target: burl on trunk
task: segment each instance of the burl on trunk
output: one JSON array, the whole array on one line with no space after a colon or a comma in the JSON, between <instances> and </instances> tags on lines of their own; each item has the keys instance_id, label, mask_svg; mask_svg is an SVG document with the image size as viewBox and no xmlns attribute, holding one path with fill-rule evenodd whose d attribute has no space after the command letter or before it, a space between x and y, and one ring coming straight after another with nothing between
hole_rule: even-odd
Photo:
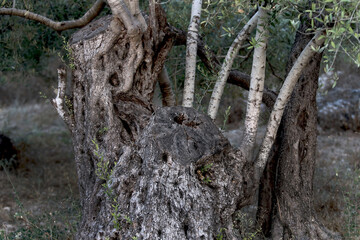
<instances>
[{"instance_id":1,"label":"burl on trunk","mask_svg":"<svg viewBox=\"0 0 360 240\"><path fill-rule=\"evenodd\" d=\"M74 68L72 72L73 78L70 100L64 109L65 119L72 133L80 188L80 196L82 208L82 219L77 237L79 239L153 239L213 239L224 227L229 237L232 233L232 215L236 209L250 202L253 195L252 166L242 156L241 151L232 149L210 118L197 112L193 109L180 107L162 108L156 111L152 105L154 87L168 52L172 46L172 38L167 28L166 19L158 8L157 28L149 28L134 40L128 33L120 21L109 16L93 22L73 35L71 42ZM115 23L120 30L113 31ZM128 74L129 69L134 70L133 75Z\"/></svg>"}]
</instances>

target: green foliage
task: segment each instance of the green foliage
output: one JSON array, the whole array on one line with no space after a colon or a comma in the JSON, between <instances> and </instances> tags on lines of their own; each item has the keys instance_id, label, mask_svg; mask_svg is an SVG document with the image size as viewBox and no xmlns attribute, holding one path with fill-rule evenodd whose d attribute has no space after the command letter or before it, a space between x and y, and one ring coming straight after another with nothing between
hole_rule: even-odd
<instances>
[{"instance_id":1,"label":"green foliage","mask_svg":"<svg viewBox=\"0 0 360 240\"><path fill-rule=\"evenodd\" d=\"M249 1L240 1L218 0L213 1L205 0L203 6L200 31L203 40L208 44L208 48L215 52L221 62L224 58L228 49L234 39L256 10L256 6ZM274 71L279 75L284 75L289 52L295 35L295 30L290 28L289 19L296 17L295 13L290 13L277 8L277 12L272 13L271 23L269 27L271 36L268 48L268 59L274 67ZM167 64L169 75L173 82L177 103L181 103L181 95L185 73L185 52L183 47L174 47L169 56ZM198 110L206 112L206 104L209 98L217 76L209 72L200 62L197 67L197 71L195 99L195 105ZM170 1L163 5L167 13L168 21L175 26L185 30L187 29L190 16L190 6L191 1ZM233 68L245 72L250 72L252 60L251 52L252 52L251 46L257 46L254 41L254 32L244 47L240 49L239 55L235 60ZM279 85L279 81L271 81L266 84L271 87ZM267 71L268 78L271 71Z\"/></svg>"},{"instance_id":2,"label":"green foliage","mask_svg":"<svg viewBox=\"0 0 360 240\"><path fill-rule=\"evenodd\" d=\"M121 223L123 222L126 224L132 224L132 222L131 218L127 215L120 212L119 207L120 206L117 199L116 195L115 195L113 190L109 185L114 168L111 169L110 166L109 161L104 159L104 157L100 150L99 144L94 140L92 140L93 143L95 147L94 154L98 159L97 166L95 172L99 179L106 181L102 185L105 191L105 193L112 203L111 204L112 209L111 211L111 215L113 218L112 222L115 228L115 229L120 230L121 228ZM99 130L99 132L101 131L105 132L108 130L105 126L104 128Z\"/></svg>"},{"instance_id":3,"label":"green foliage","mask_svg":"<svg viewBox=\"0 0 360 240\"><path fill-rule=\"evenodd\" d=\"M63 50L65 51L65 55L63 55L59 52L58 54L61 59L63 63L67 64L71 69L75 69L74 59L73 52L71 48L69 43L64 36L62 36L63 42Z\"/></svg>"},{"instance_id":4,"label":"green foliage","mask_svg":"<svg viewBox=\"0 0 360 240\"><path fill-rule=\"evenodd\" d=\"M316 51L324 51L324 57L323 59L325 72L334 71L334 63L340 52L360 67L360 31L359 27L360 17L360 5L359 1L347 0L319 0L309 5L309 1L301 0L280 0L278 1L268 1L267 7L270 15L269 26L268 25L270 38L268 46L267 57L272 66L276 66L275 71L280 75L284 75L289 54L295 34L301 22L308 21L309 28L308 33L314 32L318 30L323 30L326 34L324 37L326 38L325 45ZM229 22L239 22L240 29L247 19L246 16L251 14L255 7L251 5L251 1L235 1L230 5L229 1L210 1L214 4L223 5L223 9L230 9L233 13L238 12L240 16L233 15ZM221 36L231 36L239 31L233 26L222 27L226 32ZM249 49L258 45L252 36L249 41L250 44ZM247 69L250 65L238 65L235 62L234 66L239 69L243 68ZM221 18L216 12L212 15L217 16L217 20L221 22ZM213 25L214 20L212 19L208 22ZM204 10L206 17L207 10ZM206 5L205 9L209 8ZM231 6L230 8L224 6Z\"/></svg>"},{"instance_id":5,"label":"green foliage","mask_svg":"<svg viewBox=\"0 0 360 240\"><path fill-rule=\"evenodd\" d=\"M109 130L108 127L103 127L103 128L99 130L99 134L102 135L108 131Z\"/></svg>"},{"instance_id":6,"label":"green foliage","mask_svg":"<svg viewBox=\"0 0 360 240\"><path fill-rule=\"evenodd\" d=\"M111 214L113 217L113 222L115 229L120 230L121 228L121 221L124 220L126 224L132 224L132 221L129 216L125 215L126 214L121 214L119 211L119 204L118 204L116 199L113 199L114 203L112 206L113 210L112 210Z\"/></svg>"},{"instance_id":7,"label":"green foliage","mask_svg":"<svg viewBox=\"0 0 360 240\"><path fill-rule=\"evenodd\" d=\"M100 152L98 143L93 139L92 142L94 144L95 148L94 153L97 158L98 158L97 167L95 171L95 173L99 178L99 179L107 181L110 177L109 161L105 160L103 155Z\"/></svg>"},{"instance_id":8,"label":"green foliage","mask_svg":"<svg viewBox=\"0 0 360 240\"><path fill-rule=\"evenodd\" d=\"M339 53L344 53L356 64L360 67L360 34L358 24L360 20L360 5L359 1L347 0L322 0L314 1L309 5L308 1L300 0L280 0L271 5L271 13L282 16L290 16L289 23L293 29L297 29L300 21L304 21L303 17L307 16L309 19L309 23L310 27L307 31L312 32L319 30L324 30L326 34L324 37L326 38L325 45L318 51L325 51L325 56L324 60L325 66L325 71L332 71L333 69L335 60Z\"/></svg>"},{"instance_id":9,"label":"green foliage","mask_svg":"<svg viewBox=\"0 0 360 240\"><path fill-rule=\"evenodd\" d=\"M213 165L213 163L209 163L202 166L198 171L197 169L197 173L201 181L206 184L210 184L212 182L211 178L211 174L210 171Z\"/></svg>"},{"instance_id":10,"label":"green foliage","mask_svg":"<svg viewBox=\"0 0 360 240\"><path fill-rule=\"evenodd\" d=\"M224 238L224 234L226 230L225 228L221 228L219 232L216 236L216 240L223 240Z\"/></svg>"},{"instance_id":11,"label":"green foliage","mask_svg":"<svg viewBox=\"0 0 360 240\"><path fill-rule=\"evenodd\" d=\"M305 15L311 18L310 24L314 32L321 24L326 30L326 44L322 50L327 49L324 59L325 71L332 71L335 59L341 52L346 54L351 60L360 66L360 36L358 25L360 14L358 1L346 0L320 0L315 4L309 5L307 0L279 0L277 1L268 1L267 7L271 15L269 23L270 38L268 48L268 60L275 67L275 71L280 76L285 74L285 68L293 39L299 25ZM0 29L0 56L3 60L0 64L0 71L28 71L33 70L38 71L41 67L41 58L59 53L72 69L74 67L71 50L66 39L76 30L64 31L61 36L53 30L38 23L17 17L1 16ZM202 13L200 33L209 46L218 56L222 60L234 38L255 11L257 7L257 1L204 0ZM89 0L84 1L74 0L61 0L56 2L21 1L17 2L17 8L30 10L58 21L80 18L93 2ZM162 6L167 14L168 21L173 25L181 29L187 30L191 9L191 0L177 1L168 1L162 0ZM170 75L174 82L177 103L180 102L184 76L184 64L185 54L183 48L176 47L171 53L167 64ZM241 49L239 55L234 64L233 68L246 72L250 70L251 62L251 57L240 57L249 55L250 50L245 47ZM200 86L209 79L210 73L201 72L196 82ZM0 3L2 7L11 7L14 1L4 0ZM147 1L140 1L142 8L146 11ZM247 46L257 46L251 37ZM197 94L201 100L205 99L201 89ZM271 86L277 86L279 82L267 82ZM110 13L108 9L101 14Z\"/></svg>"},{"instance_id":12,"label":"green foliage","mask_svg":"<svg viewBox=\"0 0 360 240\"><path fill-rule=\"evenodd\" d=\"M56 225L55 219L52 213L47 214L43 214L43 215L39 217L34 217L30 215L32 214L27 213L25 214L17 213L14 217L26 223L26 226L22 227L11 233L7 234L3 231L0 231L0 238L5 240L9 239L37 239L41 240L54 239L65 239L69 237L68 231L70 230L67 227L63 228Z\"/></svg>"},{"instance_id":13,"label":"green foliage","mask_svg":"<svg viewBox=\"0 0 360 240\"><path fill-rule=\"evenodd\" d=\"M311 19L312 30L318 29L317 25L326 30L326 40L323 49L326 49L326 58L324 59L325 65L325 71L333 71L334 62L339 53L344 53L360 68L360 39L359 41L360 34L358 24L360 20L360 1L340 0L324 0L317 3L312 3L311 8L305 11Z\"/></svg>"},{"instance_id":14,"label":"green foliage","mask_svg":"<svg viewBox=\"0 0 360 240\"><path fill-rule=\"evenodd\" d=\"M224 115L224 119L223 124L221 128L223 130L227 129L226 128L226 124L229 118L230 114L231 106L228 106L228 107L225 112Z\"/></svg>"},{"instance_id":15,"label":"green foliage","mask_svg":"<svg viewBox=\"0 0 360 240\"><path fill-rule=\"evenodd\" d=\"M257 238L255 237L259 237L261 233L261 229L255 229L254 225L255 225L254 221L250 219L250 216L246 213L244 213L240 211L239 211L235 213L234 226L236 230L237 230L239 235L239 239L248 240L252 240Z\"/></svg>"},{"instance_id":16,"label":"green foliage","mask_svg":"<svg viewBox=\"0 0 360 240\"><path fill-rule=\"evenodd\" d=\"M27 72L33 70L38 71L44 66L41 66L41 59L48 56L56 55L60 51L63 56L67 56L67 49L62 49L63 43L63 39L69 39L70 35L77 30L69 30L61 33L61 35L53 30L39 23L18 17L12 16L0 16L0 57L2 60L0 63L0 71L20 71ZM60 0L58 1L16 1L16 8L29 10L47 17L56 21L62 21L80 18L91 6L94 1L88 0L83 1L75 0ZM0 3L2 7L12 7L13 1L8 0L4 0ZM110 12L104 11L102 15Z\"/></svg>"},{"instance_id":17,"label":"green foliage","mask_svg":"<svg viewBox=\"0 0 360 240\"><path fill-rule=\"evenodd\" d=\"M210 170L213 165L213 163L210 163L205 165L201 168L201 172L204 173L205 173Z\"/></svg>"},{"instance_id":18,"label":"green foliage","mask_svg":"<svg viewBox=\"0 0 360 240\"><path fill-rule=\"evenodd\" d=\"M210 74L202 64L197 65L198 74L199 72L198 77L199 80L197 84L198 86L195 93L195 105L197 110L206 113L206 106L204 103L204 99L208 99L209 98L211 94L216 81L216 79L214 75Z\"/></svg>"}]
</instances>

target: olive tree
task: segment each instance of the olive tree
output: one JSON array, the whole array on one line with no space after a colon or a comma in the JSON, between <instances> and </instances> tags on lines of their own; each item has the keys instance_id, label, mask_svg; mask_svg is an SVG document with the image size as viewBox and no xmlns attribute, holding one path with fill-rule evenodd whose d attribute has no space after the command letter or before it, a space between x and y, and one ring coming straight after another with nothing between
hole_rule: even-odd
<instances>
[{"instance_id":1,"label":"olive tree","mask_svg":"<svg viewBox=\"0 0 360 240\"><path fill-rule=\"evenodd\" d=\"M276 155L272 151L280 123L289 99L299 105L306 94L297 81L306 82L308 75L304 70L317 71L323 50L329 46L343 46L333 42L332 37L338 33L340 18L326 19L329 4L343 7L342 2L325 0L323 4L302 8L302 1L278 1L278 3L259 2L249 21L235 39L222 65L205 46L198 34L202 1L194 0L188 33L169 25L160 3L149 0L146 14L141 11L138 0L97 0L81 19L57 22L32 12L14 8L0 8L0 15L14 15L39 22L59 32L74 28L81 28L70 39L71 84L67 84L65 69L58 69L58 92L53 104L72 134L82 210L82 217L76 239L213 239L221 233L229 239L239 238L233 226L234 211L253 203L260 184L263 188L269 182L262 176L269 159ZM293 178L287 174L290 170L299 173L300 160L309 158L310 170L314 168L314 151L299 149L299 142L313 146L315 139L311 138L295 139L295 143L289 146L287 142L277 142L276 146L292 148L294 162L282 161L285 169L280 187L305 183L305 188L296 193L286 190L277 190L280 197L279 207L286 207L277 213L271 236L287 239L335 239L340 237L323 227L312 214L311 197L312 174L303 169L305 179ZM288 2L308 17L311 23L306 26L307 33L299 35L292 56L286 78L278 94L264 87L267 43L270 36L268 20ZM244 138L240 148L233 148L212 120L216 117L225 82L230 82L249 89ZM186 77L183 106L174 106L170 82L163 62L173 45L185 43L187 47ZM208 109L208 117L192 108L195 83L195 68L197 54L212 73L218 76ZM238 71L231 70L233 61L239 49L255 28L257 33L252 44L254 50L251 76ZM285 134L294 119L301 128L307 122L304 135L314 128L314 109L300 109L295 107L287 110L280 132ZM272 109L265 135L258 152L254 151L261 101ZM156 109L152 102L157 81L162 91L164 107ZM309 102L314 103L316 80L313 73L310 84L305 84L312 92ZM347 18L350 28L356 17L343 8L341 18ZM112 15L95 20L106 4L111 10ZM259 211L259 222L263 222L273 213ZM299 205L306 200L311 200L305 208ZM353 11L357 11L358 5L350 3ZM243 6L251 9L251 2ZM288 200L297 203L285 205ZM307 195L299 200L300 193ZM359 34L346 29L353 35ZM260 201L259 206L266 206Z\"/></svg>"}]
</instances>

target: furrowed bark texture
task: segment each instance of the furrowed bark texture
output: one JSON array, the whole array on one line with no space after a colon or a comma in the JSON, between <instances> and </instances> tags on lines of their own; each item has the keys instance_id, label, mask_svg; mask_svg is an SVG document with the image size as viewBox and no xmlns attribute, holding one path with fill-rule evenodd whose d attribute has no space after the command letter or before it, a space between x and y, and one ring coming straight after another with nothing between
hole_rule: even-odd
<instances>
[{"instance_id":1,"label":"furrowed bark texture","mask_svg":"<svg viewBox=\"0 0 360 240\"><path fill-rule=\"evenodd\" d=\"M317 134L316 136L317 117L316 94L321 60L322 54L316 53L304 70L291 96L290 101L285 110L284 116L280 126L275 145L277 148L273 149L273 153L263 175L260 186L259 193L259 209L257 215L258 225L262 227L265 236L275 239L339 239L338 235L333 233L328 230L318 222L313 207L313 177L315 165L316 148ZM298 31L288 64L288 71L292 67L301 52L312 38L311 35L300 34L307 31L304 24Z\"/></svg>"},{"instance_id":2,"label":"furrowed bark texture","mask_svg":"<svg viewBox=\"0 0 360 240\"><path fill-rule=\"evenodd\" d=\"M151 103L155 84L163 67L166 56L172 45L172 38L167 33L166 19L160 9L156 8L155 30L150 28L140 37L129 36L123 23L109 15L92 23L74 34L71 41L74 57L73 84L73 100L67 113L73 123L72 133L75 152L75 158L79 180L82 217L76 239L130 239L134 237L141 239L213 239L219 232L221 228L227 228L227 237L232 237L232 214L240 207L250 203L254 194L253 169L240 150L233 150L209 117L197 113L194 109L180 107L164 108L154 113ZM141 59L135 59L131 53L131 42L140 38L144 53ZM124 68L135 61L139 63L131 79L127 79ZM132 82L130 88L124 91L128 82Z\"/></svg>"},{"instance_id":3,"label":"furrowed bark texture","mask_svg":"<svg viewBox=\"0 0 360 240\"><path fill-rule=\"evenodd\" d=\"M116 230L110 221L112 209L109 205L102 211L103 217L102 223L108 223L98 232L99 239L108 236L118 239L130 239L135 236L139 239L214 239L219 232L221 228L231 229L232 221L232 215L237 208L249 202L249 190L244 181L252 182L250 176L243 173L252 173L238 153L232 150L228 142L221 134L218 129L207 116L199 114L193 108L174 107L159 109L150 120L147 126L133 148L116 163L108 185L116 194L116 200L122 215L126 215L131 221L127 222L122 220L122 230Z\"/></svg>"},{"instance_id":4,"label":"furrowed bark texture","mask_svg":"<svg viewBox=\"0 0 360 240\"><path fill-rule=\"evenodd\" d=\"M159 25L157 36L151 36L150 29L139 37L144 53L136 56L131 52L134 39L133 35L129 36L125 27L119 20L109 16L96 21L92 23L73 35L71 42L73 53L75 69L73 71L73 112L71 116L74 121L73 138L77 170L79 177L80 197L83 210L78 239L94 239L96 233L103 224L100 220L103 216L104 189L101 185L106 181L99 178L99 173L108 171L119 159L127 147L132 145L140 135L153 111L151 103L154 87L163 66L166 56L172 45L172 40L165 37L166 20L159 10ZM129 74L125 74L129 65L133 65L132 79L128 79ZM152 40L158 36L159 45L154 45ZM104 163L108 162L108 167L102 167Z\"/></svg>"}]
</instances>

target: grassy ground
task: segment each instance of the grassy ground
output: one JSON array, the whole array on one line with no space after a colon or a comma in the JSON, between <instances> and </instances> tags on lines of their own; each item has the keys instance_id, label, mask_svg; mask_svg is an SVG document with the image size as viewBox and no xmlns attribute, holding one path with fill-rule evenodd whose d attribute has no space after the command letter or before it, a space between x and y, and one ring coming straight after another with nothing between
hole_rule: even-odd
<instances>
[{"instance_id":1,"label":"grassy ground","mask_svg":"<svg viewBox=\"0 0 360 240\"><path fill-rule=\"evenodd\" d=\"M0 172L0 185L2 186L0 196L0 239L70 239L75 230L76 223L79 218L78 193L76 173L73 158L72 148L69 133L50 104L33 104L22 106L14 106L4 109L0 109L0 130L14 140L14 144L21 152L20 168L15 172Z\"/></svg>"},{"instance_id":2,"label":"grassy ground","mask_svg":"<svg viewBox=\"0 0 360 240\"><path fill-rule=\"evenodd\" d=\"M315 209L325 225L329 228L342 233L346 239L360 240L360 133L346 132L334 132L332 133L323 133L318 136L318 146L317 167L315 172L314 187L314 193Z\"/></svg>"},{"instance_id":3,"label":"grassy ground","mask_svg":"<svg viewBox=\"0 0 360 240\"><path fill-rule=\"evenodd\" d=\"M70 136L66 128L49 103L13 106L0 109L0 130L13 139L15 144L21 151L21 165L17 172L0 172L0 239L72 239L79 217L78 190ZM360 138L360 134L351 132L321 132L318 138L318 162L314 182L315 207L318 215L325 225L331 229L342 233L346 239L360 239Z\"/></svg>"}]
</instances>

